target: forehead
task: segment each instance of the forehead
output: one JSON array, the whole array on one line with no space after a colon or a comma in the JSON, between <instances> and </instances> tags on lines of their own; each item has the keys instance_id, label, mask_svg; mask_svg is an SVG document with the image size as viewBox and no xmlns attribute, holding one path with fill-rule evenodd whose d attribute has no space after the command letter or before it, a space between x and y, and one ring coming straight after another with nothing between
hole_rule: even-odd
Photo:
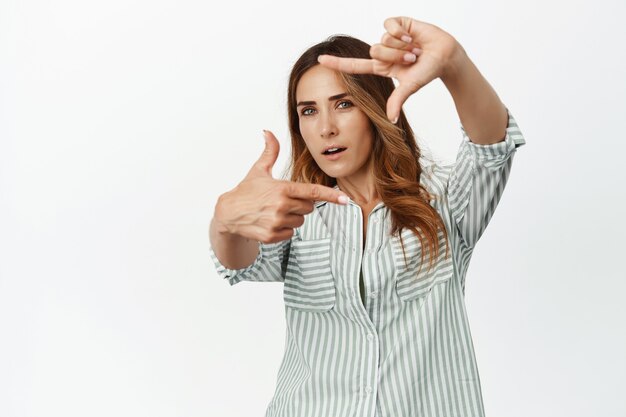
<instances>
[{"instance_id":1,"label":"forehead","mask_svg":"<svg viewBox=\"0 0 626 417\"><path fill-rule=\"evenodd\" d=\"M345 85L338 72L335 71L318 64L306 71L300 79L296 88L296 101L314 100L322 98L326 99L331 96L342 93L346 91Z\"/></svg>"}]
</instances>

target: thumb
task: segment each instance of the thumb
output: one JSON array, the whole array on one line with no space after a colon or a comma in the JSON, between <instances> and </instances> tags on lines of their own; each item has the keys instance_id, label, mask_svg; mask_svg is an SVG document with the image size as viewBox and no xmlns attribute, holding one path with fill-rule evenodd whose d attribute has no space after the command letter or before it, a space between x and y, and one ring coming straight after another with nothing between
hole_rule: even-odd
<instances>
[{"instance_id":1,"label":"thumb","mask_svg":"<svg viewBox=\"0 0 626 417\"><path fill-rule=\"evenodd\" d=\"M420 88L413 89L405 84L400 83L394 90L387 100L387 115L389 120L395 124L399 117L402 106L409 96Z\"/></svg>"},{"instance_id":2,"label":"thumb","mask_svg":"<svg viewBox=\"0 0 626 417\"><path fill-rule=\"evenodd\" d=\"M253 168L258 173L262 173L268 176L272 177L272 169L277 159L280 150L280 146L278 141L272 132L264 130L263 134L265 141L265 147L261 155L255 164Z\"/></svg>"}]
</instances>

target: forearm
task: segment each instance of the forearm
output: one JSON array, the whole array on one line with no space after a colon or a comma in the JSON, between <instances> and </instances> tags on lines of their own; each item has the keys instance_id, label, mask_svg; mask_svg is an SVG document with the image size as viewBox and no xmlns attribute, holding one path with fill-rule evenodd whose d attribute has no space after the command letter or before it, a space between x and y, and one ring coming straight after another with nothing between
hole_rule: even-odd
<instances>
[{"instance_id":1,"label":"forearm","mask_svg":"<svg viewBox=\"0 0 626 417\"><path fill-rule=\"evenodd\" d=\"M216 256L225 267L231 269L240 269L248 266L252 264L258 255L259 251L258 242L239 235L229 233L225 230L221 230L218 223L213 216L210 226L209 235L211 246Z\"/></svg>"},{"instance_id":2,"label":"forearm","mask_svg":"<svg viewBox=\"0 0 626 417\"><path fill-rule=\"evenodd\" d=\"M463 48L459 46L458 52L450 63L441 79L453 98L456 108L465 132L472 142L479 144L486 145L504 140L508 121L508 116L506 108L495 91L467 55Z\"/></svg>"}]
</instances>

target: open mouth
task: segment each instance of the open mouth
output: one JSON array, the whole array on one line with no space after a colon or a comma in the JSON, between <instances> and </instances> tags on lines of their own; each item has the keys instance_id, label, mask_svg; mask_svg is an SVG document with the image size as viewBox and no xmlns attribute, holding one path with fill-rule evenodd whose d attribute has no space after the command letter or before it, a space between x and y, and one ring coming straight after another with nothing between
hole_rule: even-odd
<instances>
[{"instance_id":1,"label":"open mouth","mask_svg":"<svg viewBox=\"0 0 626 417\"><path fill-rule=\"evenodd\" d=\"M345 150L347 148L341 147L337 147L335 148L331 148L323 152L324 155L330 155L339 153Z\"/></svg>"}]
</instances>

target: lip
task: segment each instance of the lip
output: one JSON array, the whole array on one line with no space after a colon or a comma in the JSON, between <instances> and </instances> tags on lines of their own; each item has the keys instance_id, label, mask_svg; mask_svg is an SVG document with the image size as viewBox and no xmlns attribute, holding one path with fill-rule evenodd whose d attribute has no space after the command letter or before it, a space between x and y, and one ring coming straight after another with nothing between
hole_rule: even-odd
<instances>
[{"instance_id":1,"label":"lip","mask_svg":"<svg viewBox=\"0 0 626 417\"><path fill-rule=\"evenodd\" d=\"M338 153L330 154L323 154L324 157L328 160L334 161L342 157L347 150L349 148L345 148L344 146L344 150ZM332 146L328 148L338 147L340 146Z\"/></svg>"},{"instance_id":2,"label":"lip","mask_svg":"<svg viewBox=\"0 0 626 417\"><path fill-rule=\"evenodd\" d=\"M333 144L328 145L323 148L322 153L322 154L328 150L334 148L345 148L345 147L338 144L333 143Z\"/></svg>"},{"instance_id":3,"label":"lip","mask_svg":"<svg viewBox=\"0 0 626 417\"><path fill-rule=\"evenodd\" d=\"M327 159L333 161L331 160L336 160L340 158L343 153L347 150L347 147L345 147L335 143L325 146L322 151L322 155ZM326 151L335 148L343 148L344 150L338 153L330 154L324 154Z\"/></svg>"}]
</instances>

